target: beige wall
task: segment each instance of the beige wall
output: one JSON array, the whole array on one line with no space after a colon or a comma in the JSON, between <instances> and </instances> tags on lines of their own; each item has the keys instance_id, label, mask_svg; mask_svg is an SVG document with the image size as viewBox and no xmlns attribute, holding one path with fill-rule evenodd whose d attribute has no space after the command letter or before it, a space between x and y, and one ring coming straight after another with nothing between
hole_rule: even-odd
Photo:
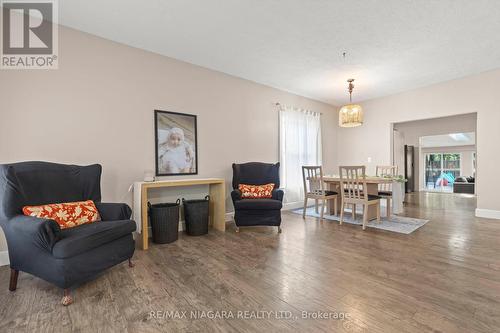
<instances>
[{"instance_id":1,"label":"beige wall","mask_svg":"<svg viewBox=\"0 0 500 333\"><path fill-rule=\"evenodd\" d=\"M472 148L472 150L464 150L460 151L461 155L461 167L462 175L467 177L474 176L473 155L476 151L475 146L470 148Z\"/></svg>"},{"instance_id":2,"label":"beige wall","mask_svg":"<svg viewBox=\"0 0 500 333\"><path fill-rule=\"evenodd\" d=\"M153 109L162 109L198 115L199 173L196 177L224 177L229 185L232 173L230 163L250 161L278 162L278 115L273 103L279 102L313 110L323 113L324 164L327 172L332 172L336 161L336 124L334 108L328 105L234 77L119 44L66 28L60 28L60 56L59 69L51 71L0 71L0 163L30 160L42 160L80 164L99 163L103 165L102 191L104 201L131 201L131 195L127 191L132 182L143 179L144 170L154 170L154 136ZM6 248L2 234L0 234L0 252ZM233 209L228 199L228 211Z\"/></svg>"},{"instance_id":3,"label":"beige wall","mask_svg":"<svg viewBox=\"0 0 500 333\"><path fill-rule=\"evenodd\" d=\"M391 123L477 112L477 135L476 140L478 164L477 203L478 209L500 211L500 203L496 194L498 186L498 166L500 162L500 157L498 145L500 141L500 96L497 91L500 86L500 69L465 78L434 85L382 98L375 99L362 103L365 113L365 125L352 129L339 129L338 136L338 160L340 164L366 163L367 157L372 157L372 162L369 167L370 172L374 172L374 165L390 163L391 155L390 149L391 133Z\"/></svg>"}]
</instances>

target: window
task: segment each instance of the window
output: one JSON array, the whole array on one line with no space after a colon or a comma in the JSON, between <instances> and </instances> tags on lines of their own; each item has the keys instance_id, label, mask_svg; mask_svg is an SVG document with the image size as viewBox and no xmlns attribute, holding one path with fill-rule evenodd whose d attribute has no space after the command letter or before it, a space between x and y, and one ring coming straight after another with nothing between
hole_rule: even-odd
<instances>
[{"instance_id":1,"label":"window","mask_svg":"<svg viewBox=\"0 0 500 333\"><path fill-rule=\"evenodd\" d=\"M455 179L461 175L461 153L429 153L425 155L425 190L448 192L453 192L453 186Z\"/></svg>"},{"instance_id":2,"label":"window","mask_svg":"<svg viewBox=\"0 0 500 333\"><path fill-rule=\"evenodd\" d=\"M280 106L280 163L281 177L280 175L281 186L285 192L285 202L293 202L302 201L304 197L302 177L302 166L307 165L321 165L322 161L321 120L321 114L315 112L284 106Z\"/></svg>"}]
</instances>

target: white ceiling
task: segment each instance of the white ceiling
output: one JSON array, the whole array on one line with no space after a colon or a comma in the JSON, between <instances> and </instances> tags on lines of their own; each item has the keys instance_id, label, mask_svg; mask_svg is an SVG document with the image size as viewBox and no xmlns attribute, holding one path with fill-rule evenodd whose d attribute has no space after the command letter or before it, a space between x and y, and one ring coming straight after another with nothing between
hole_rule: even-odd
<instances>
[{"instance_id":1,"label":"white ceiling","mask_svg":"<svg viewBox=\"0 0 500 333\"><path fill-rule=\"evenodd\" d=\"M475 145L475 132L468 132L466 133L453 133L449 134L428 136L424 136L420 138L420 147L424 148L433 147L447 147L460 146Z\"/></svg>"},{"instance_id":2,"label":"white ceiling","mask_svg":"<svg viewBox=\"0 0 500 333\"><path fill-rule=\"evenodd\" d=\"M355 77L354 102L387 95L500 67L500 0L317 0L313 1L301 0L107 0L60 0L59 7L61 24L126 44L240 77L336 105L347 101L346 78ZM343 60L342 51L348 51L347 61Z\"/></svg>"}]
</instances>

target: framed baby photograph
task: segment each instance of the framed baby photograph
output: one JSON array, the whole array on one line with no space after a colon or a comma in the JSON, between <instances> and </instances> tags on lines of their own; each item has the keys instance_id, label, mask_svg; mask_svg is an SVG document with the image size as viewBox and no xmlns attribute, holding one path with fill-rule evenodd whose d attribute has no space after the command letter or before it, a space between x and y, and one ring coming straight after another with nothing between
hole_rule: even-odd
<instances>
[{"instance_id":1,"label":"framed baby photograph","mask_svg":"<svg viewBox=\"0 0 500 333\"><path fill-rule=\"evenodd\" d=\"M167 111L155 110L155 154L156 162L155 164L156 176L187 175L198 174L197 141L197 115L192 115Z\"/></svg>"}]
</instances>

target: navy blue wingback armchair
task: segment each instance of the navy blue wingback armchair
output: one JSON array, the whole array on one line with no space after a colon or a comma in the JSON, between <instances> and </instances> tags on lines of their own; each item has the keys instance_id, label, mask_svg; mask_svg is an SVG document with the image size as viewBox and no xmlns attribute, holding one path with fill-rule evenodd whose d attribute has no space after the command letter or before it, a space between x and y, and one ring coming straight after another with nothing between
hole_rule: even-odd
<instances>
[{"instance_id":1,"label":"navy blue wingback armchair","mask_svg":"<svg viewBox=\"0 0 500 333\"><path fill-rule=\"evenodd\" d=\"M17 279L19 271L30 273L64 289L63 304L68 306L72 301L69 290L95 277L104 270L129 259L129 265L133 266L130 260L134 253L135 245L132 233L136 228L135 222L130 220L131 208L125 204L101 203L100 181L102 168L99 164L87 166L64 165L45 162L23 162L11 164L0 165L0 224L6 236L10 261L11 275L9 290L14 291L17 286ZM101 216L102 221L61 230L56 221L22 215L22 207L28 205L38 205L78 201L93 200Z\"/></svg>"},{"instance_id":2,"label":"navy blue wingback armchair","mask_svg":"<svg viewBox=\"0 0 500 333\"><path fill-rule=\"evenodd\" d=\"M232 183L233 189L231 195L235 211L234 219L237 227L236 231L239 232L239 227L244 226L274 226L278 227L278 232L281 232L281 211L284 192L278 189L280 185L279 172L280 163L271 164L255 162L240 164L233 164L233 178ZM241 193L238 189L238 184L261 185L270 183L275 184L271 199L241 199Z\"/></svg>"}]
</instances>

